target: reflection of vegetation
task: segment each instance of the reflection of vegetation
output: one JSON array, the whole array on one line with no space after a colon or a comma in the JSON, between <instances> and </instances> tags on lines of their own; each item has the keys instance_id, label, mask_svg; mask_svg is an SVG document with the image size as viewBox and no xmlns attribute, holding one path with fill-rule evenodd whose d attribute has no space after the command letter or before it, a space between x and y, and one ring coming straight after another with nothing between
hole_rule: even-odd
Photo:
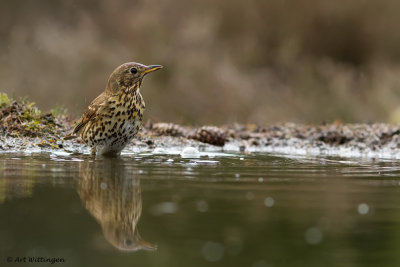
<instances>
[{"instance_id":1,"label":"reflection of vegetation","mask_svg":"<svg viewBox=\"0 0 400 267\"><path fill-rule=\"evenodd\" d=\"M0 163L0 204L4 203L4 201L16 198L22 198L31 197L33 193L33 189L35 184L35 180L34 178L37 174L37 169L33 168L19 168L21 163L19 160L16 162L12 159L6 157L5 160L3 157ZM20 177L24 177L24 179L17 179Z\"/></svg>"},{"instance_id":2,"label":"reflection of vegetation","mask_svg":"<svg viewBox=\"0 0 400 267\"><path fill-rule=\"evenodd\" d=\"M12 166L8 169L5 163L3 165L4 167L0 166L0 172L6 173L9 172L13 172L15 176L16 174L26 177L26 179L20 180L16 179L12 176L8 177L0 177L0 204L5 203L3 202L7 199L20 198L31 197L33 192L34 185L35 183L33 179L27 177L32 177L35 172L27 170L20 170L16 171L12 169Z\"/></svg>"},{"instance_id":3,"label":"reflection of vegetation","mask_svg":"<svg viewBox=\"0 0 400 267\"><path fill-rule=\"evenodd\" d=\"M0 203L3 203L5 201L6 197L6 183L5 179L0 179Z\"/></svg>"},{"instance_id":4,"label":"reflection of vegetation","mask_svg":"<svg viewBox=\"0 0 400 267\"><path fill-rule=\"evenodd\" d=\"M81 175L78 181L78 192L87 209L98 221L102 227L105 238L115 247L121 250L133 251L142 249L155 250L155 246L141 239L137 228L137 224L141 215L142 207L141 197L140 180L128 175L129 174L118 160L110 159L106 161L86 162L81 166Z\"/></svg>"}]
</instances>

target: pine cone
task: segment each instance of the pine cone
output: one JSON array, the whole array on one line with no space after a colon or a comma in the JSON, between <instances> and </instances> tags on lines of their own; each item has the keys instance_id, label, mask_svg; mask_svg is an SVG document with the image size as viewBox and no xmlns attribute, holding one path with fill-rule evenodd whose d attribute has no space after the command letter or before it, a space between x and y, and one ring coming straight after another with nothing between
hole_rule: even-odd
<instances>
[{"instance_id":1,"label":"pine cone","mask_svg":"<svg viewBox=\"0 0 400 267\"><path fill-rule=\"evenodd\" d=\"M204 126L199 129L196 130L190 137L190 138L206 143L218 146L222 146L226 143L227 137L226 132L219 128L214 126Z\"/></svg>"},{"instance_id":2,"label":"pine cone","mask_svg":"<svg viewBox=\"0 0 400 267\"><path fill-rule=\"evenodd\" d=\"M176 124L170 123L156 123L152 125L152 130L159 135L173 136L175 137L180 136L184 136L186 131L185 130L184 128Z\"/></svg>"}]
</instances>

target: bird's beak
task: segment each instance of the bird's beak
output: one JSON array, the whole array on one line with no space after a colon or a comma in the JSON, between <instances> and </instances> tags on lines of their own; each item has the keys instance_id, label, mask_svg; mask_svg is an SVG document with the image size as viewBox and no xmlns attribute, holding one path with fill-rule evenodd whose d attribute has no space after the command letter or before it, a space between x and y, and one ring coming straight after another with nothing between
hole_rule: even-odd
<instances>
[{"instance_id":1,"label":"bird's beak","mask_svg":"<svg viewBox=\"0 0 400 267\"><path fill-rule=\"evenodd\" d=\"M163 68L163 66L159 65L152 65L148 66L144 71L143 74L146 74L157 70Z\"/></svg>"}]
</instances>

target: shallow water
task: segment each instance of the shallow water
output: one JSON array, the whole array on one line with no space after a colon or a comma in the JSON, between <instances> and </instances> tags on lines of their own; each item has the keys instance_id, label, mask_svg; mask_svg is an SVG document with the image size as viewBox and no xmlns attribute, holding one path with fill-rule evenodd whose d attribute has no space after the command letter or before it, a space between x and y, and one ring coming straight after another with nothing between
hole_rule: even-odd
<instances>
[{"instance_id":1,"label":"shallow water","mask_svg":"<svg viewBox=\"0 0 400 267\"><path fill-rule=\"evenodd\" d=\"M397 162L344 160L332 158L281 157L264 154L208 154L196 159L183 158L179 155L141 154L124 155L117 159L99 158L95 160L85 155L58 155L46 153L42 154L0 154L0 266L42 266L43 263L28 263L32 261L59 260L52 266L248 266L252 267L293 266L400 266L400 166Z\"/></svg>"}]
</instances>

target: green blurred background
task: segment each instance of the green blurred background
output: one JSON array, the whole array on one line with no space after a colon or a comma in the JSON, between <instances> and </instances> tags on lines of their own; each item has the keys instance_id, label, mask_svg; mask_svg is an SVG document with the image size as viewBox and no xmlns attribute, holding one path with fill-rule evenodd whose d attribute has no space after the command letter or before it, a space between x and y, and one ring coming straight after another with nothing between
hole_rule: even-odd
<instances>
[{"instance_id":1,"label":"green blurred background","mask_svg":"<svg viewBox=\"0 0 400 267\"><path fill-rule=\"evenodd\" d=\"M0 90L16 97L27 96L44 110L64 105L74 117L79 116L93 98L103 90L109 75L116 66L128 61L135 61L147 64L162 64L166 68L146 78L142 89L147 105L146 117L152 120L194 124L214 124L238 122L267 123L286 121L317 123L325 121L340 120L347 122L370 122L375 121L400 122L400 31L398 27L400 19L400 2L396 0L354 0L350 1L306 0L195 0L191 1L153 0L142 1L126 0L113 1L75 0L2 0L0 5Z\"/></svg>"}]
</instances>

